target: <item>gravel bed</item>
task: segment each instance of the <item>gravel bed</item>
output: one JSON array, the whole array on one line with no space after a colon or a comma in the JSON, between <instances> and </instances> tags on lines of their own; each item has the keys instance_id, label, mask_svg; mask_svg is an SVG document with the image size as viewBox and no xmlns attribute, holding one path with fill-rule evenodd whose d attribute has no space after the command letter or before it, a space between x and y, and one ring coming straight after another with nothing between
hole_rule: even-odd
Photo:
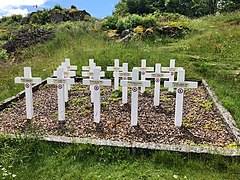
<instances>
[{"instance_id":1,"label":"gravel bed","mask_svg":"<svg viewBox=\"0 0 240 180\"><path fill-rule=\"evenodd\" d=\"M25 103L25 99L20 100L9 107L0 112L0 134L20 134L43 135L50 135L74 137L111 140L115 141L152 143L165 144L200 144L218 146L222 147L232 143L233 141L214 104L209 100L204 87L200 85L197 89L185 90L184 103L183 126L179 128L174 126L175 95L163 88L161 91L161 102L159 107L153 107L153 88L149 88L145 94L139 94L139 109L138 126L133 127L130 125L131 107L131 95L128 96L128 104L123 105L119 97L112 97L114 94L118 96L118 93L113 93L112 87L101 87L101 120L99 124L93 123L93 107L90 101L90 92L88 87L79 83L73 86L69 94L69 101L66 105L66 124L59 126L57 118L57 90L56 86L45 85L33 94L34 104L34 118L31 120L26 120Z\"/></svg>"}]
</instances>

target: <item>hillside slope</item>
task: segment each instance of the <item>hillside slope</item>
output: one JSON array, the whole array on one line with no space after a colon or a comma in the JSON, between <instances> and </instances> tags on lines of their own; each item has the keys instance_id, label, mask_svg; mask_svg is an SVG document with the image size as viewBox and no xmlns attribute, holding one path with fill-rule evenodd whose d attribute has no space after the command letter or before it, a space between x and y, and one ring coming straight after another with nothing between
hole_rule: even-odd
<instances>
[{"instance_id":1,"label":"hillside slope","mask_svg":"<svg viewBox=\"0 0 240 180\"><path fill-rule=\"evenodd\" d=\"M66 58L70 58L73 64L79 65L78 76L81 72L81 66L87 64L89 58L94 58L98 65L101 65L105 71L107 66L113 64L113 59L118 58L121 62L129 62L129 68L140 65L140 61L143 57L148 60L148 65L154 65L154 63L159 62L164 66L169 66L169 59L177 59L177 66L183 66L186 70L186 79L200 79L205 78L210 84L216 92L223 103L232 114L236 120L239 127L240 127L240 55L239 43L240 37L240 12L223 15L205 17L198 19L190 20L188 26L192 29L191 33L181 39L175 40L159 37L152 40L137 38L131 41L127 44L117 43L106 39L105 34L98 30L93 22L64 22L57 25L56 36L54 39L43 44L39 44L26 49L21 54L18 61L13 64L7 63L0 63L1 78L0 83L0 99L1 101L8 97L14 95L23 89L22 85L18 85L14 84L14 77L22 75L24 66L31 66L33 75L45 78L51 76L53 70Z\"/></svg>"}]
</instances>

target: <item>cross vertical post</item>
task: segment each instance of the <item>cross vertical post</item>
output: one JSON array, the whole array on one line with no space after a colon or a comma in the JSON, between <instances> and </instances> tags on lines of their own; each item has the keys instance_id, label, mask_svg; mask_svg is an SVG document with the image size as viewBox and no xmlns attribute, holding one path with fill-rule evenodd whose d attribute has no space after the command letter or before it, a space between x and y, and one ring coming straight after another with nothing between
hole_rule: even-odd
<instances>
[{"instance_id":1,"label":"cross vertical post","mask_svg":"<svg viewBox=\"0 0 240 180\"><path fill-rule=\"evenodd\" d=\"M160 87L161 79L158 77L156 77L155 80L154 95L154 106L159 106L160 98ZM156 64L155 67L155 73L157 74L161 74L161 64Z\"/></svg>"},{"instance_id":2,"label":"cross vertical post","mask_svg":"<svg viewBox=\"0 0 240 180\"><path fill-rule=\"evenodd\" d=\"M166 87L177 88L176 92L176 96L175 113L175 126L179 126L178 127L182 126L182 121L183 107L184 89L185 88L196 88L198 87L198 83L196 82L185 81L185 70L183 69L179 69L178 72L177 81L165 81L164 83L164 87Z\"/></svg>"},{"instance_id":3,"label":"cross vertical post","mask_svg":"<svg viewBox=\"0 0 240 180\"><path fill-rule=\"evenodd\" d=\"M84 85L88 85L93 86L93 94L94 112L94 122L99 123L100 121L101 106L100 101L100 86L111 86L111 80L109 79L105 79L107 80L100 79L100 68L95 68L93 71L93 79L83 79L83 83Z\"/></svg>"},{"instance_id":4,"label":"cross vertical post","mask_svg":"<svg viewBox=\"0 0 240 180\"><path fill-rule=\"evenodd\" d=\"M131 73L128 73L128 63L123 63L123 70L122 74L123 80L128 80L129 74L131 77ZM128 89L128 87L127 86L123 86L122 89L122 103L125 104L127 103ZM121 74L120 75L121 77Z\"/></svg>"},{"instance_id":5,"label":"cross vertical post","mask_svg":"<svg viewBox=\"0 0 240 180\"><path fill-rule=\"evenodd\" d=\"M121 80L120 84L124 87L125 86L130 86L132 91L131 98L132 103L131 106L131 124L132 126L136 126L137 125L138 113L138 93L139 87L144 87L142 86L149 87L150 87L150 81L139 80L139 73L138 68L134 67L132 73L132 80Z\"/></svg>"},{"instance_id":6,"label":"cross vertical post","mask_svg":"<svg viewBox=\"0 0 240 180\"><path fill-rule=\"evenodd\" d=\"M32 119L33 115L33 105L32 88L32 84L36 83L40 83L41 82L41 78L32 78L31 67L24 67L24 77L16 77L15 79L15 83L23 83L25 85L25 89L26 105L26 115L27 119Z\"/></svg>"},{"instance_id":7,"label":"cross vertical post","mask_svg":"<svg viewBox=\"0 0 240 180\"><path fill-rule=\"evenodd\" d=\"M169 72L170 74L169 81L174 81L175 70L172 68L175 68L175 60L174 59L170 59L170 67ZM169 88L169 91L172 92L173 92L173 88Z\"/></svg>"},{"instance_id":8,"label":"cross vertical post","mask_svg":"<svg viewBox=\"0 0 240 180\"><path fill-rule=\"evenodd\" d=\"M176 96L175 113L175 122L176 126L180 126L182 125L182 121L183 105L184 89L185 88L177 88L176 93L177 91ZM177 81L180 83L184 83L185 77L185 71L180 70L179 72L178 70Z\"/></svg>"},{"instance_id":9,"label":"cross vertical post","mask_svg":"<svg viewBox=\"0 0 240 180\"><path fill-rule=\"evenodd\" d=\"M138 113L138 87L132 87L132 91L131 98L132 102L131 111L131 123L134 127L135 126L137 125ZM135 67L132 72L132 81L138 81L139 79L139 73L137 69Z\"/></svg>"},{"instance_id":10,"label":"cross vertical post","mask_svg":"<svg viewBox=\"0 0 240 180\"><path fill-rule=\"evenodd\" d=\"M33 106L32 91L32 85L29 83L30 84L26 83L25 86L25 91L26 101L26 105L27 119L32 119L33 115ZM28 78L32 78L31 67L24 67L24 77Z\"/></svg>"},{"instance_id":11,"label":"cross vertical post","mask_svg":"<svg viewBox=\"0 0 240 180\"><path fill-rule=\"evenodd\" d=\"M146 72L150 72L154 71L154 67L146 67L146 59L142 59L141 62L141 67L138 67L138 69L141 73L141 80L145 81L146 77ZM145 91L145 87L143 87L145 86L141 87L141 93L144 93Z\"/></svg>"},{"instance_id":12,"label":"cross vertical post","mask_svg":"<svg viewBox=\"0 0 240 180\"><path fill-rule=\"evenodd\" d=\"M58 84L58 88L57 86L58 90L58 120L60 121L64 121L65 119L65 100L64 96L65 98L64 89L65 91L64 86L64 84ZM57 78L60 79L64 79L64 68L58 68L57 71Z\"/></svg>"},{"instance_id":13,"label":"cross vertical post","mask_svg":"<svg viewBox=\"0 0 240 180\"><path fill-rule=\"evenodd\" d=\"M90 77L88 78L93 79L94 73L94 69L97 68L101 70L101 67L100 66L96 66L96 65L97 64L92 61L90 61L91 59L89 61L89 72L85 71L82 72L82 76L85 77ZM91 99L91 103L95 102L94 101L94 86L92 85L90 85ZM104 71L100 71L100 77L105 77L105 73ZM86 67L83 68L86 69L87 69L87 65Z\"/></svg>"},{"instance_id":14,"label":"cross vertical post","mask_svg":"<svg viewBox=\"0 0 240 180\"><path fill-rule=\"evenodd\" d=\"M144 70L142 71L141 72L141 80L145 80L146 78L146 71ZM142 68L146 68L146 61L144 58L141 62L141 66ZM145 87L141 87L141 93L144 93L145 91Z\"/></svg>"},{"instance_id":15,"label":"cross vertical post","mask_svg":"<svg viewBox=\"0 0 240 180\"><path fill-rule=\"evenodd\" d=\"M47 78L47 83L50 84L57 84L58 96L58 119L59 123L61 123L65 121L65 100L64 85L69 84L73 84L75 83L74 79L70 78L65 78L64 75L64 68L62 67L58 67L56 72L57 78Z\"/></svg>"},{"instance_id":16,"label":"cross vertical post","mask_svg":"<svg viewBox=\"0 0 240 180\"><path fill-rule=\"evenodd\" d=\"M154 78L155 83L154 92L154 106L159 106L160 102L160 88L161 78L168 78L169 80L170 74L168 73L162 73L161 70L161 65L162 64L159 63L155 64L155 72L153 73L146 73L146 78Z\"/></svg>"},{"instance_id":17,"label":"cross vertical post","mask_svg":"<svg viewBox=\"0 0 240 180\"><path fill-rule=\"evenodd\" d=\"M167 71L171 74L170 75L169 81L174 81L175 79L175 72L178 72L179 69L184 69L181 67L175 67L175 59L170 59L170 67L162 67L162 71ZM168 91L173 92L173 88L170 87L168 90Z\"/></svg>"},{"instance_id":18,"label":"cross vertical post","mask_svg":"<svg viewBox=\"0 0 240 180\"><path fill-rule=\"evenodd\" d=\"M114 66L112 67L107 67L107 71L113 71L114 83L114 90L118 90L119 88L119 72L122 71L122 67L119 67L119 59L115 59L114 62Z\"/></svg>"}]
</instances>

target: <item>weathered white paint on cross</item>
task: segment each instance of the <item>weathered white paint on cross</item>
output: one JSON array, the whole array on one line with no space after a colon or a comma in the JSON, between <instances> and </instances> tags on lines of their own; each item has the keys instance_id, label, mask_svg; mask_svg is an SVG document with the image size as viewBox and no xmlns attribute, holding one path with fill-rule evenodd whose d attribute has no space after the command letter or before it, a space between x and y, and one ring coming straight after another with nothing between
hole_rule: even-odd
<instances>
[{"instance_id":1,"label":"weathered white paint on cross","mask_svg":"<svg viewBox=\"0 0 240 180\"><path fill-rule=\"evenodd\" d=\"M89 60L90 65L89 68L90 66L89 72L85 71L87 72L82 72L82 76L85 77L90 77L88 78L93 79L94 73L94 69L96 68L101 70L101 67L100 66L96 66L96 64L92 61L90 62ZM91 101L93 104L94 96L94 92L93 94L94 90L94 86L90 86L91 96ZM104 71L100 71L100 77L105 77L105 73Z\"/></svg>"},{"instance_id":2,"label":"weathered white paint on cross","mask_svg":"<svg viewBox=\"0 0 240 180\"><path fill-rule=\"evenodd\" d=\"M75 77L76 75L76 71L71 71L71 69L75 69L75 66L70 66L70 59L66 59L66 61L61 63L61 67L65 68L64 69L64 78L68 78ZM71 84L65 84L64 86L65 92L64 90L65 94L65 102L68 102L68 90L69 92L71 88ZM77 68L76 69L77 71Z\"/></svg>"},{"instance_id":3,"label":"weathered white paint on cross","mask_svg":"<svg viewBox=\"0 0 240 180\"><path fill-rule=\"evenodd\" d=\"M179 126L178 127L182 126L182 121L183 107L184 89L185 88L196 88L198 87L198 83L196 82L185 81L185 70L181 69L178 70L177 81L165 81L164 83L164 87L166 87L177 88L176 93L176 97L175 114L175 126Z\"/></svg>"},{"instance_id":4,"label":"weathered white paint on cross","mask_svg":"<svg viewBox=\"0 0 240 180\"><path fill-rule=\"evenodd\" d=\"M58 119L59 123L65 121L65 100L64 85L69 84L74 84L75 82L76 81L72 78L64 78L64 69L63 67L59 67L58 69L57 67L57 78L47 78L47 83L50 84L57 84L58 92Z\"/></svg>"},{"instance_id":5,"label":"weathered white paint on cross","mask_svg":"<svg viewBox=\"0 0 240 180\"><path fill-rule=\"evenodd\" d=\"M101 104L100 103L100 87L103 86L111 86L111 80L109 79L100 79L100 68L95 68L93 72L94 76L93 75L93 79L83 79L83 84L86 85L90 85L90 88L92 85L94 90L93 93L94 111L94 122L99 123L100 121Z\"/></svg>"},{"instance_id":6,"label":"weathered white paint on cross","mask_svg":"<svg viewBox=\"0 0 240 180\"><path fill-rule=\"evenodd\" d=\"M33 115L33 106L32 89L32 84L40 83L41 82L41 78L33 78L32 75L31 71L31 67L24 67L24 77L16 77L15 79L15 83L21 83L25 84L25 89L26 105L26 115L27 119L32 119Z\"/></svg>"},{"instance_id":7,"label":"weathered white paint on cross","mask_svg":"<svg viewBox=\"0 0 240 180\"><path fill-rule=\"evenodd\" d=\"M122 67L119 67L119 59L115 59L114 62L114 66L111 66L107 67L107 71L113 71L114 83L114 90L118 90L119 88L119 72L122 71Z\"/></svg>"},{"instance_id":8,"label":"weathered white paint on cross","mask_svg":"<svg viewBox=\"0 0 240 180\"><path fill-rule=\"evenodd\" d=\"M76 72L74 71L70 71L68 67L67 69L67 64L66 62L62 62L60 67L62 67L64 70L64 78L69 78L74 77L76 76ZM65 102L68 102L68 91L70 90L71 86L70 84L64 84L64 90L65 98ZM53 76L57 77L55 76L57 76L57 71L54 71Z\"/></svg>"},{"instance_id":9,"label":"weathered white paint on cross","mask_svg":"<svg viewBox=\"0 0 240 180\"><path fill-rule=\"evenodd\" d=\"M181 67L175 67L175 59L170 59L170 67L162 67L162 71L166 72L166 71L170 73L170 76L169 81L174 81L175 79L174 74L175 76L175 72L178 72L179 69L184 69ZM169 88L168 91L173 92L173 88Z\"/></svg>"},{"instance_id":10,"label":"weathered white paint on cross","mask_svg":"<svg viewBox=\"0 0 240 180\"><path fill-rule=\"evenodd\" d=\"M155 66L155 72L153 73L146 73L146 78L154 78L155 80L154 95L154 106L159 106L160 102L160 88L161 78L168 78L169 80L170 74L171 73L162 73L161 70L161 64L157 63Z\"/></svg>"},{"instance_id":11,"label":"weathered white paint on cross","mask_svg":"<svg viewBox=\"0 0 240 180\"><path fill-rule=\"evenodd\" d=\"M92 69L93 67L92 68L93 62L95 65L95 67L102 69L101 68L100 66L96 66L96 64L97 63L94 63L94 61L94 59L89 59L89 66L82 66L82 71L90 71L91 67Z\"/></svg>"},{"instance_id":12,"label":"weathered white paint on cross","mask_svg":"<svg viewBox=\"0 0 240 180\"><path fill-rule=\"evenodd\" d=\"M128 72L128 63L123 63L122 68L122 72L119 72L119 77L120 77L124 80L128 80L128 77L132 77L132 72ZM125 104L127 103L128 92L128 88L127 86L123 86L122 89L122 103Z\"/></svg>"},{"instance_id":13,"label":"weathered white paint on cross","mask_svg":"<svg viewBox=\"0 0 240 180\"><path fill-rule=\"evenodd\" d=\"M131 124L132 126L136 126L137 125L138 113L138 88L141 87L150 87L150 81L144 80L139 80L139 73L138 68L134 67L132 73L132 80L121 80L120 84L124 87L125 85L126 87L130 86L132 90L131 99L132 102L131 107Z\"/></svg>"},{"instance_id":14,"label":"weathered white paint on cross","mask_svg":"<svg viewBox=\"0 0 240 180\"><path fill-rule=\"evenodd\" d=\"M145 80L146 78L146 72L153 72L154 71L154 67L147 67L146 65L146 61L147 60L143 59L141 61L141 67L138 67L138 69L141 73L141 80ZM141 87L141 93L144 93L145 91L145 87Z\"/></svg>"},{"instance_id":15,"label":"weathered white paint on cross","mask_svg":"<svg viewBox=\"0 0 240 180\"><path fill-rule=\"evenodd\" d=\"M70 71L76 71L77 70L77 66L71 66L70 60L71 59L67 58L65 60L67 70Z\"/></svg>"}]
</instances>

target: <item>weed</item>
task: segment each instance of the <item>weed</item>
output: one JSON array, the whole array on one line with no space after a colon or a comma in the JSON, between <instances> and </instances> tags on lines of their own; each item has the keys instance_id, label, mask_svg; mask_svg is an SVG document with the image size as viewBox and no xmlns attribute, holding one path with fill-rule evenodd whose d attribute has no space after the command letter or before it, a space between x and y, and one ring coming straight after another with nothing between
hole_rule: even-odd
<instances>
[{"instance_id":1,"label":"weed","mask_svg":"<svg viewBox=\"0 0 240 180\"><path fill-rule=\"evenodd\" d=\"M199 103L199 105L203 108L207 110L210 110L212 108L213 102L209 100L200 99L200 98L193 97L193 101L197 103Z\"/></svg>"},{"instance_id":2,"label":"weed","mask_svg":"<svg viewBox=\"0 0 240 180\"><path fill-rule=\"evenodd\" d=\"M166 96L161 96L160 99L161 101L167 103L171 103L172 101L172 99L170 98L164 97Z\"/></svg>"},{"instance_id":3,"label":"weed","mask_svg":"<svg viewBox=\"0 0 240 180\"><path fill-rule=\"evenodd\" d=\"M116 90L112 91L112 92L110 96L110 98L118 98L122 97L122 91L120 90Z\"/></svg>"},{"instance_id":4,"label":"weed","mask_svg":"<svg viewBox=\"0 0 240 180\"><path fill-rule=\"evenodd\" d=\"M102 107L107 107L105 106L109 105L109 102L102 101L101 104Z\"/></svg>"},{"instance_id":5,"label":"weed","mask_svg":"<svg viewBox=\"0 0 240 180\"><path fill-rule=\"evenodd\" d=\"M70 105L75 106L81 103L84 103L88 101L90 99L87 97L82 97L84 98L79 98L71 100L69 103Z\"/></svg>"},{"instance_id":6,"label":"weed","mask_svg":"<svg viewBox=\"0 0 240 180\"><path fill-rule=\"evenodd\" d=\"M146 90L145 88L144 94L146 95L150 95L152 93L152 89L148 88Z\"/></svg>"},{"instance_id":7,"label":"weed","mask_svg":"<svg viewBox=\"0 0 240 180\"><path fill-rule=\"evenodd\" d=\"M77 86L73 86L70 88L74 91L87 91L89 89L87 87Z\"/></svg>"},{"instance_id":8,"label":"weed","mask_svg":"<svg viewBox=\"0 0 240 180\"><path fill-rule=\"evenodd\" d=\"M119 101L123 98L111 98L110 96L109 100L115 102Z\"/></svg>"}]
</instances>

